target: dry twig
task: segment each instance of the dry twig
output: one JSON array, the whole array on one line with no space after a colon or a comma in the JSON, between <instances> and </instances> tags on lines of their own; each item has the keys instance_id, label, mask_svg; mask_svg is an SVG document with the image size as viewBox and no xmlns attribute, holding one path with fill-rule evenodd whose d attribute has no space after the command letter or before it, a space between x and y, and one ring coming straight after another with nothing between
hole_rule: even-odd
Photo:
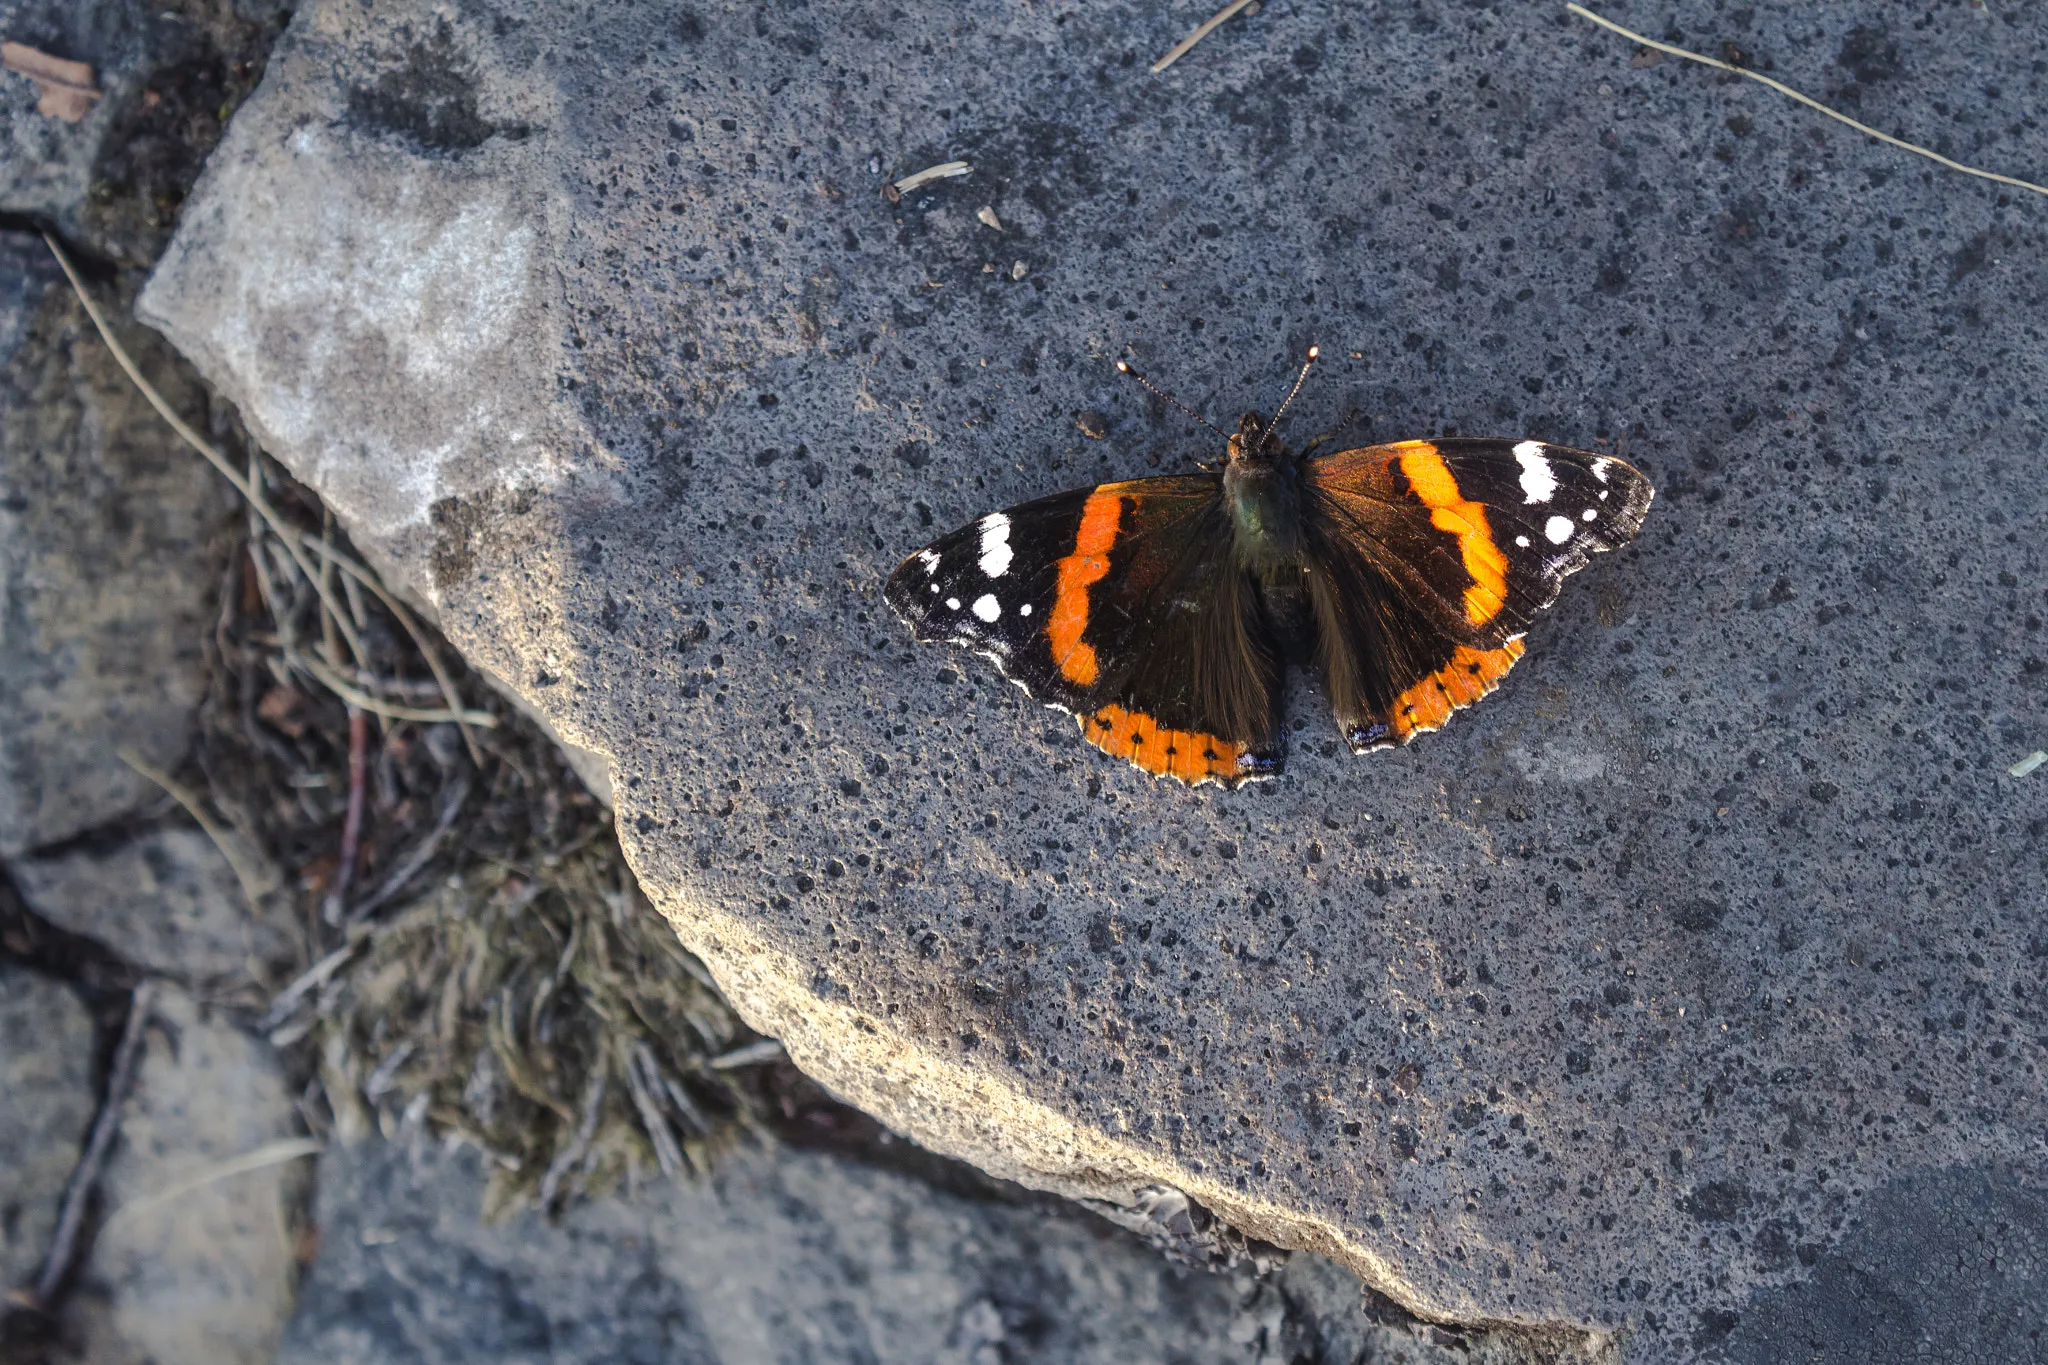
<instances>
[{"instance_id":1,"label":"dry twig","mask_svg":"<svg viewBox=\"0 0 2048 1365\"><path fill-rule=\"evenodd\" d=\"M163 1188L124 1203L108 1218L108 1223L160 1206L220 1180L320 1153L324 1145L316 1139L301 1137L274 1140L233 1157L211 1163L178 1178Z\"/></svg>"},{"instance_id":2,"label":"dry twig","mask_svg":"<svg viewBox=\"0 0 2048 1365\"><path fill-rule=\"evenodd\" d=\"M2048 196L2048 187L1961 164L1924 147L1890 136L1845 115L1772 78L1740 66L1651 39L1621 26L1575 3L1567 3L1566 10L1645 47L1744 77L1764 85L1793 100L1881 142L1929 159L1945 167L1965 174Z\"/></svg>"},{"instance_id":3,"label":"dry twig","mask_svg":"<svg viewBox=\"0 0 2048 1365\"><path fill-rule=\"evenodd\" d=\"M262 517L313 589L322 592L322 580L300 546L304 538L271 507L259 488L228 462L224 455L187 423L146 379L108 325L69 258L53 235L45 233L45 240L69 280L84 310L121 368L156 411L186 443L208 460ZM322 596L359 663L366 655L362 645L339 604L323 591Z\"/></svg>"},{"instance_id":4,"label":"dry twig","mask_svg":"<svg viewBox=\"0 0 2048 1365\"><path fill-rule=\"evenodd\" d=\"M103 95L96 85L93 68L89 64L56 58L27 45L14 42L0 42L0 68L26 76L36 83L39 91L38 113L72 123L80 122Z\"/></svg>"},{"instance_id":5,"label":"dry twig","mask_svg":"<svg viewBox=\"0 0 2048 1365\"><path fill-rule=\"evenodd\" d=\"M134 750L124 748L117 753L124 763L167 793L198 823L237 876L252 913L261 918L263 897L277 886L279 879L274 869L252 865L237 836L214 821L197 795L143 759Z\"/></svg>"},{"instance_id":6,"label":"dry twig","mask_svg":"<svg viewBox=\"0 0 2048 1365\"><path fill-rule=\"evenodd\" d=\"M708 1064L714 1070L730 1070L779 1060L785 1055L782 1044L776 1039L762 1037L711 1059Z\"/></svg>"},{"instance_id":7,"label":"dry twig","mask_svg":"<svg viewBox=\"0 0 2048 1365\"><path fill-rule=\"evenodd\" d=\"M969 175L973 168L965 160L954 160L929 167L886 186L887 197L893 202L934 180Z\"/></svg>"},{"instance_id":8,"label":"dry twig","mask_svg":"<svg viewBox=\"0 0 2048 1365\"><path fill-rule=\"evenodd\" d=\"M443 801L442 809L432 830L371 896L347 911L346 919L359 921L387 903L401 891L432 858L470 795L473 783L465 777L458 780Z\"/></svg>"},{"instance_id":9,"label":"dry twig","mask_svg":"<svg viewBox=\"0 0 2048 1365\"><path fill-rule=\"evenodd\" d=\"M583 1102L581 1120L573 1138L556 1156L545 1173L539 1189L539 1205L545 1211L551 1209L560 1190L561 1181L588 1154L602 1114L607 1079L605 1066L599 1062L590 1072Z\"/></svg>"},{"instance_id":10,"label":"dry twig","mask_svg":"<svg viewBox=\"0 0 2048 1365\"><path fill-rule=\"evenodd\" d=\"M323 539L304 534L284 520L263 495L260 470L252 452L252 475L244 475L182 418L144 376L113 333L68 256L53 235L44 237L91 321L125 374L178 436L213 465L241 495L288 554L304 579L319 595L359 667L367 663L367 655L351 614L335 597L327 576L316 570L306 555L314 552L373 593L410 636L440 686L451 719L460 726L472 760L480 766L484 759L471 728L482 713L466 710L451 675L433 645L412 615L367 568L334 548ZM286 629L287 617L277 611L278 600L260 556L253 548L251 558L279 626Z\"/></svg>"},{"instance_id":11,"label":"dry twig","mask_svg":"<svg viewBox=\"0 0 2048 1365\"><path fill-rule=\"evenodd\" d=\"M340 924L359 856L363 817L367 799L368 739L368 713L359 707L349 706L349 791L335 877L322 908L323 919L332 927Z\"/></svg>"},{"instance_id":12,"label":"dry twig","mask_svg":"<svg viewBox=\"0 0 2048 1365\"><path fill-rule=\"evenodd\" d=\"M267 1033L288 1017L304 997L318 989L352 958L363 945L359 941L350 943L329 953L296 979L274 998L270 1007L257 1025L257 1033Z\"/></svg>"},{"instance_id":13,"label":"dry twig","mask_svg":"<svg viewBox=\"0 0 2048 1365\"><path fill-rule=\"evenodd\" d=\"M1250 6L1256 0L1233 0L1200 25L1148 68L1155 75L1165 71L1218 27Z\"/></svg>"},{"instance_id":14,"label":"dry twig","mask_svg":"<svg viewBox=\"0 0 2048 1365\"><path fill-rule=\"evenodd\" d=\"M489 712L474 710L449 710L416 708L382 700L356 687L315 656L287 649L287 662L307 673L350 706L388 718L426 723L455 723L493 729L498 723L497 717Z\"/></svg>"},{"instance_id":15,"label":"dry twig","mask_svg":"<svg viewBox=\"0 0 2048 1365\"><path fill-rule=\"evenodd\" d=\"M38 1305L51 1304L70 1269L89 1199L119 1126L123 1102L132 1080L154 998L155 984L146 980L136 987L131 997L128 1016L108 1080L107 1091L84 1151L68 1182L51 1248L33 1289Z\"/></svg>"}]
</instances>

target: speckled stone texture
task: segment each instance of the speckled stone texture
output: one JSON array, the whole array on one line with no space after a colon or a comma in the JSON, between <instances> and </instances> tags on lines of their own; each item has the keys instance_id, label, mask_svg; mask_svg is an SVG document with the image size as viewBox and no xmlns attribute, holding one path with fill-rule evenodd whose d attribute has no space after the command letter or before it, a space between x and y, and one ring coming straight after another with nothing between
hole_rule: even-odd
<instances>
[{"instance_id":1,"label":"speckled stone texture","mask_svg":"<svg viewBox=\"0 0 2048 1365\"><path fill-rule=\"evenodd\" d=\"M290 1211L305 1198L306 1161L273 1161L243 1170L220 1169L293 1135L293 1097L275 1055L178 988L166 986L157 993L133 1090L123 1100L120 1135L99 1189L110 1215L95 1236L78 1287L83 1359L132 1365L270 1365L290 1315L299 1253Z\"/></svg>"},{"instance_id":2,"label":"speckled stone texture","mask_svg":"<svg viewBox=\"0 0 2048 1365\"><path fill-rule=\"evenodd\" d=\"M61 843L163 798L159 789L120 758L124 748L163 768L181 761L205 684L202 649L225 556L216 542L232 512L232 495L218 479L202 471L127 379L94 331L41 239L28 233L0 231L0 857ZM205 399L192 373L149 332L126 324L124 337L144 371L177 408L204 424Z\"/></svg>"},{"instance_id":3,"label":"speckled stone texture","mask_svg":"<svg viewBox=\"0 0 2048 1365\"><path fill-rule=\"evenodd\" d=\"M91 68L100 97L77 124L39 112L39 87L24 75L0 73L0 213L59 231L74 251L108 263L145 268L155 260L176 221L178 207L229 114L261 74L264 53L290 10L283 0L0 0L0 37Z\"/></svg>"},{"instance_id":4,"label":"speckled stone texture","mask_svg":"<svg viewBox=\"0 0 2048 1365\"><path fill-rule=\"evenodd\" d=\"M1257 1236L1325 1251L1419 1312L1449 1320L1569 1325L1649 1361L1720 1349L1752 1301L1812 1276L1870 1191L1962 1162L2040 1173L2042 1120L2044 790L2005 771L2048 734L2043 567L2044 204L1873 144L1754 85L1673 60L1636 66L1630 45L1548 6L1276 2L1222 29L1162 78L1145 68L1201 14L1147 5L468 8L315 0L218 154L144 307L441 613L461 647L522 689L569 738L613 756L620 827L644 884L745 1013L817 1077L918 1140L1036 1185L1113 1200L1173 1184ZM909 643L878 591L901 555L989 508L1098 478L1186 468L1218 445L1111 371L1124 349L1216 417L1271 403L1309 341L1331 358L1301 400L1300 432L1523 435L1625 454L1661 489L1639 545L1574 579L1501 693L1405 752L1352 760L1312 686L1289 699L1298 737L1283 780L1237 794L1189 793L1104 759L976 662ZM2040 171L2048 43L2042 11L1691 8L1615 16L1744 61L1966 160ZM890 204L882 182L957 156L976 168Z\"/></svg>"},{"instance_id":5,"label":"speckled stone texture","mask_svg":"<svg viewBox=\"0 0 2048 1365\"><path fill-rule=\"evenodd\" d=\"M290 957L288 933L280 923L257 917L226 859L206 833L192 826L144 828L126 842L110 848L87 840L43 857L23 857L7 869L30 910L56 927L97 940L144 970L186 981L218 983L256 975Z\"/></svg>"},{"instance_id":6,"label":"speckled stone texture","mask_svg":"<svg viewBox=\"0 0 2048 1365\"><path fill-rule=\"evenodd\" d=\"M0 1109L0 1281L11 1289L32 1283L47 1258L65 1187L78 1160L94 1116L92 1019L75 995L63 985L12 963L0 966L0 1089L9 1099Z\"/></svg>"},{"instance_id":7,"label":"speckled stone texture","mask_svg":"<svg viewBox=\"0 0 2048 1365\"><path fill-rule=\"evenodd\" d=\"M1262 1282L1246 1267L1218 1275L1173 1265L1090 1215L992 1198L990 1189L937 1188L912 1174L799 1150L735 1152L703 1183L657 1182L579 1205L556 1224L526 1214L508 1225L485 1224L477 1214L483 1183L472 1154L442 1155L421 1144L371 1142L329 1151L320 1166L320 1257L307 1271L277 1365L367 1365L388 1361L774 1365L779 1362L929 1362L934 1365L1212 1365L1275 1359L1317 1365L1447 1365L1504 1360L1498 1339L1443 1343L1368 1321L1352 1277L1328 1262L1304 1257Z\"/></svg>"}]
</instances>

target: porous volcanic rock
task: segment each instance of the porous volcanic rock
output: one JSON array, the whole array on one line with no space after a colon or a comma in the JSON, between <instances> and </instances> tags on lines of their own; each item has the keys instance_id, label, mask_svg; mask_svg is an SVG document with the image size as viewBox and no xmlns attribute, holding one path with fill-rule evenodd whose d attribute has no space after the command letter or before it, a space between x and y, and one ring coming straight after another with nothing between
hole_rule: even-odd
<instances>
[{"instance_id":1,"label":"porous volcanic rock","mask_svg":"<svg viewBox=\"0 0 2048 1365\"><path fill-rule=\"evenodd\" d=\"M81 1278L79 1316L87 1359L165 1365L268 1365L292 1311L299 1246L291 1213L302 1196L307 1163L262 1158L266 1149L293 1136L294 1103L274 1054L176 987L158 990L132 1092L123 1101L119 1140L99 1186L107 1211Z\"/></svg>"},{"instance_id":2,"label":"porous volcanic rock","mask_svg":"<svg viewBox=\"0 0 2048 1365\"><path fill-rule=\"evenodd\" d=\"M127 267L151 265L176 221L179 206L232 110L259 79L268 48L290 11L282 0L0 0L0 38L91 69L98 96L76 123L42 112L40 87L26 75L0 73L0 213L23 217L62 233L75 249Z\"/></svg>"},{"instance_id":3,"label":"porous volcanic rock","mask_svg":"<svg viewBox=\"0 0 2048 1365\"><path fill-rule=\"evenodd\" d=\"M205 686L202 645L223 563L214 540L232 508L232 493L183 448L121 371L69 289L44 243L32 233L0 232L0 577L0 857L70 839L163 797L158 789L119 757L125 748L160 767L175 767L189 745L193 713ZM189 369L147 330L126 326L127 339L147 374L179 409L204 421L205 399Z\"/></svg>"},{"instance_id":4,"label":"porous volcanic rock","mask_svg":"<svg viewBox=\"0 0 2048 1365\"><path fill-rule=\"evenodd\" d=\"M364 1365L387 1360L542 1360L577 1365L610 1361L777 1362L919 1361L943 1365L1222 1364L1264 1359L1428 1365L1501 1360L1501 1342L1485 1338L1446 1346L1366 1318L1355 1279L1330 1263L1305 1256L1262 1283L1247 1265L1219 1275L1177 1266L1070 1206L1034 1206L823 1153L774 1148L733 1153L705 1182L656 1182L577 1205L557 1223L523 1212L507 1227L478 1216L483 1180L473 1153L441 1154L404 1140L335 1148L321 1158L319 1257L308 1270L278 1365Z\"/></svg>"},{"instance_id":5,"label":"porous volcanic rock","mask_svg":"<svg viewBox=\"0 0 2048 1365\"><path fill-rule=\"evenodd\" d=\"M67 986L11 963L0 967L0 1093L8 1097L0 1112L0 1282L12 1290L31 1285L49 1253L62 1195L81 1154L97 1105L93 1086L94 1036L92 1018Z\"/></svg>"},{"instance_id":6,"label":"porous volcanic rock","mask_svg":"<svg viewBox=\"0 0 2048 1365\"><path fill-rule=\"evenodd\" d=\"M2042 563L2043 206L1871 142L1751 84L1633 49L1558 8L1281 2L1222 28L1161 77L1146 68L1197 16L1155 5L560 8L493 0L456 11L312 0L217 154L143 306L476 658L520 690L571 740L612 756L620 830L644 885L745 1014L817 1078L917 1140L1034 1185L1127 1204L1172 1185L1254 1235L1329 1253L1417 1312L1451 1321L1568 1325L1650 1361L1716 1350L1753 1297L1809 1278L1870 1191L1959 1163L2041 1169L2044 828L2038 789L2006 769L2048 734ZM1358 761L1342 751L1312 685L1289 695L1296 744L1280 781L1235 793L1186 791L1105 759L977 662L910 643L879 594L901 556L987 509L1098 478L1186 468L1218 444L1111 371L1126 347L1192 404L1219 417L1270 403L1309 341L1328 357L1295 420L1362 440L1448 433L1527 435L1626 455L1661 491L1639 544L1574 580L1502 692L1411 749ZM1697 11L1650 20L1968 159L2019 167L2047 88L2048 32L1963 8L1888 32L1844 12ZM953 158L973 166L891 202L884 183Z\"/></svg>"},{"instance_id":7,"label":"porous volcanic rock","mask_svg":"<svg viewBox=\"0 0 2048 1365\"><path fill-rule=\"evenodd\" d=\"M241 977L290 955L288 940L281 925L254 915L230 865L205 832L189 824L137 830L134 837L111 848L89 843L14 862L9 870L26 903L35 913L65 931L95 939L142 969L191 981Z\"/></svg>"}]
</instances>

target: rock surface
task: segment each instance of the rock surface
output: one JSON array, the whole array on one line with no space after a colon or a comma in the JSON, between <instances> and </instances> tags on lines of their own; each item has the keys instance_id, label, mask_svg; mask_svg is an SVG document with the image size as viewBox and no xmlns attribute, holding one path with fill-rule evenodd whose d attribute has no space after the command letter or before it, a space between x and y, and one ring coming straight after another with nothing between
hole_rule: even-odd
<instances>
[{"instance_id":1,"label":"rock surface","mask_svg":"<svg viewBox=\"0 0 2048 1365\"><path fill-rule=\"evenodd\" d=\"M1001 11L863 4L748 13L486 4L425 21L410 6L313 1L216 157L144 306L376 554L436 602L453 637L578 742L613 756L619 825L647 889L747 1016L831 1087L922 1142L1037 1186L1123 1202L1174 1185L1256 1235L1327 1252L1425 1316L1579 1328L1651 1361L1711 1352L1750 1302L1810 1279L1870 1193L1958 1163L2040 1170L2043 829L2037 793L2004 770L2048 734L2042 562L2041 207L1863 140L1757 87L1633 50L1557 10L1286 1L1220 30L1162 78L1145 68L1191 21L1153 5ZM1240 794L1188 793L1106 761L976 663L910 645L878 594L900 556L984 510L1095 478L1185 467L1215 446L1109 370L1127 344L1198 408L1265 406L1309 340L1331 357L1298 420L1371 440L1449 432L1526 435L1626 453L1661 489L1640 545L1574 581L1501 694L1412 749L1359 762L1339 752L1314 688L1290 698L1298 741L1284 779ZM1683 21L1804 89L1974 161L2021 166L2048 89L2048 32L1963 8L1890 32L1847 13L1744 11ZM975 168L889 203L882 182L957 156Z\"/></svg>"},{"instance_id":2,"label":"rock surface","mask_svg":"<svg viewBox=\"0 0 2048 1365\"><path fill-rule=\"evenodd\" d=\"M1728 1314L1708 1325L1707 1340L1728 1335L1713 1357L1746 1365L1859 1365L1863 1362L1934 1360L2048 1362L2048 1186L2037 1167L2024 1175L2010 1168L1962 1167L1912 1174L1875 1193L1859 1208L1856 1227L1815 1264L1809 1279L1759 1295L1740 1315Z\"/></svg>"},{"instance_id":3,"label":"rock surface","mask_svg":"<svg viewBox=\"0 0 2048 1365\"><path fill-rule=\"evenodd\" d=\"M190 742L192 713L205 688L201 647L222 565L212 541L230 510L232 493L182 446L120 371L37 236L0 231L0 579L0 857L68 839L162 798L160 791L118 757L126 747L159 767L176 767ZM139 365L183 412L204 414L205 400L191 374L154 337L131 327Z\"/></svg>"},{"instance_id":4,"label":"rock surface","mask_svg":"<svg viewBox=\"0 0 2048 1365\"><path fill-rule=\"evenodd\" d=\"M149 1362L153 1365L269 1365L291 1310L299 1247L288 1221L305 1179L304 1161L270 1164L229 1174L218 1168L293 1136L294 1109L270 1049L207 1014L191 995L167 987L159 992L134 1088L123 1105L119 1143L99 1187L108 1215L98 1234L81 1285L88 1358L99 1362Z\"/></svg>"},{"instance_id":5,"label":"rock surface","mask_svg":"<svg viewBox=\"0 0 2048 1365\"><path fill-rule=\"evenodd\" d=\"M100 95L76 123L41 112L38 85L20 74L0 74L0 213L23 216L59 230L73 246L129 266L152 263L224 118L261 74L263 55L289 8L275 0L92 0L0 0L0 35L64 61L87 64Z\"/></svg>"},{"instance_id":6,"label":"rock surface","mask_svg":"<svg viewBox=\"0 0 2048 1365\"><path fill-rule=\"evenodd\" d=\"M32 1283L48 1253L63 1191L77 1163L97 1107L93 1082L94 1034L91 1017L67 987L20 967L0 965L0 1094L7 1098L0 1106L0 1284L2 1293Z\"/></svg>"},{"instance_id":7,"label":"rock surface","mask_svg":"<svg viewBox=\"0 0 2048 1365\"><path fill-rule=\"evenodd\" d=\"M409 1158L404 1144L365 1143L323 1157L320 1182L321 1255L307 1273L300 1312L289 1329L277 1365L363 1365L394 1360L566 1365L617 1361L742 1363L912 1361L949 1365L1043 1362L1347 1362L1362 1360L1437 1365L1468 1357L1364 1320L1355 1279L1309 1257L1270 1282L1179 1268L1098 1220L934 1190L919 1179L819 1154L788 1151L736 1154L708 1184L653 1183L632 1195L580 1205L556 1226L526 1214L509 1227L482 1225L476 1213L483 1181L465 1156Z\"/></svg>"},{"instance_id":8,"label":"rock surface","mask_svg":"<svg viewBox=\"0 0 2048 1365\"><path fill-rule=\"evenodd\" d=\"M288 955L289 947L281 927L253 917L233 870L204 832L188 825L150 828L111 848L87 846L15 861L8 869L30 909L59 928L97 940L152 974L166 974L189 981L252 975L250 967Z\"/></svg>"}]
</instances>

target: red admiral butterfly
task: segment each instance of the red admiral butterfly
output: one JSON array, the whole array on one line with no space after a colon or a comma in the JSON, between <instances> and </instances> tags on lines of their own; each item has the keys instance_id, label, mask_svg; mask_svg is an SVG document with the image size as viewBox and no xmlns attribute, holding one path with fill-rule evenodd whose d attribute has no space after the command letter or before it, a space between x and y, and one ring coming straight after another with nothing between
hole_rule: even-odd
<instances>
[{"instance_id":1,"label":"red admiral butterfly","mask_svg":"<svg viewBox=\"0 0 2048 1365\"><path fill-rule=\"evenodd\" d=\"M1283 447L1275 430L1307 374L1307 364L1272 423L1245 413L1220 470L1109 483L1042 498L985 516L912 555L890 576L885 595L920 640L953 642L983 654L1031 696L1077 716L1087 741L1154 774L1231 786L1280 772L1287 733L1280 711L1283 666L1313 664L1354 754L1405 743L1494 690L1524 651L1524 630L1591 554L1623 547L1637 534L1654 494L1646 476L1620 459L1527 440L1413 440L1316 455Z\"/></svg>"}]
</instances>

